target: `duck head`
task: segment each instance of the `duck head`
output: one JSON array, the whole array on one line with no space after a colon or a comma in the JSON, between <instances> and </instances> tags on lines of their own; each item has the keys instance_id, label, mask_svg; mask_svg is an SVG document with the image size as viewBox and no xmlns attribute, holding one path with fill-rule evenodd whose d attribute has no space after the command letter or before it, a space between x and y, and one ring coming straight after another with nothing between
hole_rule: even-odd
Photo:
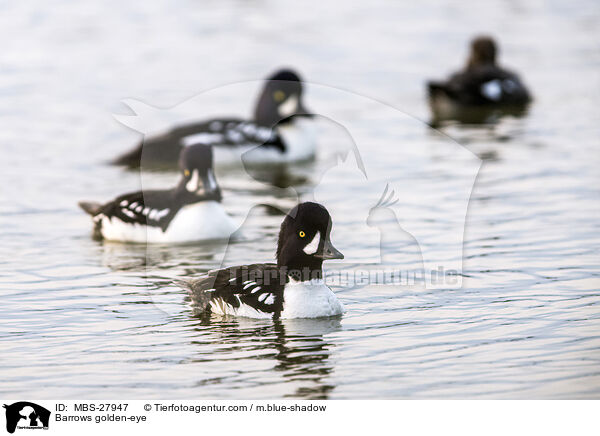
<instances>
[{"instance_id":1,"label":"duck head","mask_svg":"<svg viewBox=\"0 0 600 436\"><path fill-rule=\"evenodd\" d=\"M182 178L179 186L179 190L200 197L207 197L219 201L221 197L220 189L216 181L213 168L213 151L210 145L197 144L182 149L179 159L179 166L182 174Z\"/></svg>"},{"instance_id":2,"label":"duck head","mask_svg":"<svg viewBox=\"0 0 600 436\"><path fill-rule=\"evenodd\" d=\"M476 37L472 40L471 45L470 53L467 65L467 69L472 69L480 66L489 65L494 65L496 62L497 52L498 52L496 43L492 37L484 35Z\"/></svg>"},{"instance_id":3,"label":"duck head","mask_svg":"<svg viewBox=\"0 0 600 436\"><path fill-rule=\"evenodd\" d=\"M332 221L329 213L325 207L317 203L306 202L298 205L291 210L285 218L280 229L277 251L277 262L279 266L287 269L289 276L298 281L304 281L322 277L322 264L324 260L333 259L344 259L343 254L334 247L330 239Z\"/></svg>"},{"instance_id":4,"label":"duck head","mask_svg":"<svg viewBox=\"0 0 600 436\"><path fill-rule=\"evenodd\" d=\"M309 115L307 111L303 106L302 101L303 86L299 75L291 69L281 69L276 72L267 78L261 94L256 105L254 116L254 120L259 124L264 126L271 127L283 120L286 120L297 115Z\"/></svg>"}]
</instances>

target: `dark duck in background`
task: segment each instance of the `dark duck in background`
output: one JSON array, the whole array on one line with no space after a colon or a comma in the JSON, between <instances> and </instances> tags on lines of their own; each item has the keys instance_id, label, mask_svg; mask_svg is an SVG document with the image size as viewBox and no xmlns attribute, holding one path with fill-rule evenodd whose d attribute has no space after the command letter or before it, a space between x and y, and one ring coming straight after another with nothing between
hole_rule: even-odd
<instances>
[{"instance_id":1,"label":"dark duck in background","mask_svg":"<svg viewBox=\"0 0 600 436\"><path fill-rule=\"evenodd\" d=\"M178 282L189 290L193 306L199 314L204 315L212 313L226 315L255 318L314 318L340 315L344 313L343 305L324 281L322 265L325 259L343 259L343 255L333 245L330 239L332 220L326 208L316 203L306 202L298 205L290 211L283 221L279 235L276 254L277 263L264 263L243 265L210 271L206 276L191 282Z\"/></svg>"},{"instance_id":2,"label":"dark duck in background","mask_svg":"<svg viewBox=\"0 0 600 436\"><path fill-rule=\"evenodd\" d=\"M453 119L469 123L476 123L489 121L492 116L505 114L522 115L531 99L530 93L517 74L498 65L497 60L498 50L496 42L490 36L480 36L472 40L470 54L466 66L463 70L451 75L447 81L431 81L427 83L429 102L433 116L433 124L443 120Z\"/></svg>"}]
</instances>

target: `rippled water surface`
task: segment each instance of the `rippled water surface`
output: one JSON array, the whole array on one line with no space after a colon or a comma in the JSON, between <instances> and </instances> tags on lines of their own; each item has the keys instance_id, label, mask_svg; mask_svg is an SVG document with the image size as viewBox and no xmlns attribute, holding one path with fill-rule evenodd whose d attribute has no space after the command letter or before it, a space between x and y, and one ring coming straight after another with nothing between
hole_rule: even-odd
<instances>
[{"instance_id":1,"label":"rippled water surface","mask_svg":"<svg viewBox=\"0 0 600 436\"><path fill-rule=\"evenodd\" d=\"M600 394L600 114L599 49L600 9L594 0L552 6L538 2L414 2L407 4L330 5L324 2L210 2L210 7L161 1L131 6L123 2L68 2L56 0L34 6L19 2L0 2L0 96L1 196L0 293L1 396L22 398L598 398ZM159 118L167 123L199 114L249 114L257 84L249 84L249 95L225 91L207 106L179 104L206 90L233 83L259 79L280 65L294 65L309 82L306 104L345 126L323 119L318 161L277 170L294 186L277 190L239 170L219 170L227 210L243 225L245 239L228 247L218 244L146 247L93 242L90 221L75 205L80 199L103 200L141 187L140 174L104 164L139 140L140 134L116 122L112 113L129 114L120 100L133 97L162 108L176 107ZM221 265L272 259L281 216L260 202L285 210L294 204L296 192L303 199L317 199L327 205L334 219L333 241L347 255L341 270L378 257L381 237L383 265L410 271L421 267L418 242L424 257L435 263L460 262L455 235L470 194L464 232L463 287L429 289L413 286L350 284L333 287L348 311L342 319L280 321L213 318L206 323L192 314L185 293L172 284L172 279L194 276ZM462 64L469 37L484 30L500 38L503 62L521 72L536 98L526 117L478 127L445 125L440 133L428 129L423 80L442 76ZM367 215L388 182L396 191L395 216L382 214L367 226ZM348 159L335 167L335 150L352 144L348 131L360 149L369 179L365 180ZM178 178L174 173L144 174L144 183L167 187ZM464 188L475 180L472 194Z\"/></svg>"}]
</instances>

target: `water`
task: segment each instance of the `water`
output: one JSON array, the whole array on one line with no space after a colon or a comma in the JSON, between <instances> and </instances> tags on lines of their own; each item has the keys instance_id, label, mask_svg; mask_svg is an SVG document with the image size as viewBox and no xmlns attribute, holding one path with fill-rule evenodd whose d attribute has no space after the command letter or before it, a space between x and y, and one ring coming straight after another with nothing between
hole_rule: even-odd
<instances>
[{"instance_id":1,"label":"water","mask_svg":"<svg viewBox=\"0 0 600 436\"><path fill-rule=\"evenodd\" d=\"M361 5L226 1L199 8L192 2L174 7L164 0L147 5L56 1L34 6L22 2L0 3L0 32L5 43L0 58L1 175L0 342L2 357L0 395L23 398L599 398L600 389L600 273L599 262L600 174L599 45L600 11L596 1L579 1L566 5L499 1L477 5L465 2ZM359 285L333 287L348 310L343 319L270 322L239 319L202 321L193 315L184 293L170 283L173 278L198 274L219 265L225 247L219 244L145 248L92 241L90 220L75 205L79 199L103 200L140 187L140 175L103 164L138 141L139 134L116 123L111 114L128 112L119 101L130 96L160 107L172 107L202 91L231 83L259 79L280 65L294 65L315 84L308 92L308 107L341 112L369 141L370 151L363 154L371 171L369 181L381 190L389 180L398 190L398 218L433 244L427 250L438 259L452 259L447 239L456 223L443 217L461 205L455 186L466 174L451 140L427 129L423 80L443 76L463 62L469 37L482 30L500 37L503 62L522 72L537 99L526 117L483 127L447 126L442 130L483 160L469 204L464 237L463 288L456 289ZM321 198L333 212L335 245L347 253L345 267L361 258L372 259L379 247L376 228L368 228L352 206L365 182L343 166L327 171L334 145L344 143L342 132L328 126L318 162L288 169L302 198ZM294 191L273 191L235 171L218 174L226 195L225 206L241 222L252 205L263 202L285 209L295 203ZM258 207L244 226L247 240L228 247L226 263L272 260L280 216ZM346 106L340 101L319 99L318 84L333 86L395 106L402 122L394 126L383 106ZM384 261L410 270L420 266L412 244L398 241L393 259ZM219 100L207 113L250 113L252 96ZM176 174L151 174L143 181L160 186L172 184ZM194 116L184 106L177 115Z\"/></svg>"}]
</instances>

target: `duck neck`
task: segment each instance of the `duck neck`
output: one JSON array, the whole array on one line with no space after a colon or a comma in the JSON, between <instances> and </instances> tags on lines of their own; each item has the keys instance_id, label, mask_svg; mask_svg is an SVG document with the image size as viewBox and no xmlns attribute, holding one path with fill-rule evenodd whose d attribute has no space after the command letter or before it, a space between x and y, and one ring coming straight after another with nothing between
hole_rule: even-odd
<instances>
[{"instance_id":1,"label":"duck neck","mask_svg":"<svg viewBox=\"0 0 600 436\"><path fill-rule=\"evenodd\" d=\"M468 62L467 60L466 70L471 71L479 68L488 67L496 65L496 61L494 56L489 55L483 56L476 53L472 53L469 57Z\"/></svg>"},{"instance_id":2,"label":"duck neck","mask_svg":"<svg viewBox=\"0 0 600 436\"><path fill-rule=\"evenodd\" d=\"M188 180L184 177L182 177L179 183L173 192L175 200L183 204L190 204L202 201L207 201L211 200L219 202L222 200L221 190L219 186L215 185L211 190L199 192L190 192L186 187Z\"/></svg>"},{"instance_id":3,"label":"duck neck","mask_svg":"<svg viewBox=\"0 0 600 436\"><path fill-rule=\"evenodd\" d=\"M308 256L306 258L288 261L283 264L279 262L278 263L279 268L290 278L296 281L304 282L323 278L322 260Z\"/></svg>"}]
</instances>

